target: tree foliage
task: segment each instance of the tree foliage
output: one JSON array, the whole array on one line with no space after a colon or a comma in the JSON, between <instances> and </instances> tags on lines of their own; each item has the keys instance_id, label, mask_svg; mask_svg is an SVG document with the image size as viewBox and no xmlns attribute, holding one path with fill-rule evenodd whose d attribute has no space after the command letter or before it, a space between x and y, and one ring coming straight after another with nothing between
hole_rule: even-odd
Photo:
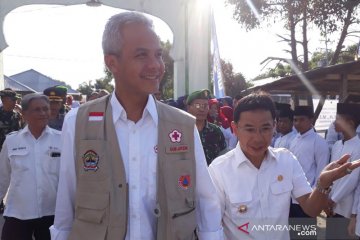
<instances>
[{"instance_id":1,"label":"tree foliage","mask_svg":"<svg viewBox=\"0 0 360 240\"><path fill-rule=\"evenodd\" d=\"M308 28L313 25L321 30L323 37L327 38L327 35L340 36L336 38L336 47L333 51L332 57L330 61L331 65L337 63L341 54L345 38L360 32L358 31L350 31L350 26L359 22L359 14L360 0L331 0L331 1L317 0L227 0L227 3L235 6L233 17L247 30L251 30L265 25L263 24L281 23L288 32L286 35L278 35L279 38L290 46L290 49L284 49L291 55L291 59L300 70L306 71L310 68L309 64L308 37ZM279 60L276 56L269 56L268 61ZM302 54L298 54L298 46L302 47ZM286 59L281 60L286 62Z\"/></svg>"},{"instance_id":2,"label":"tree foliage","mask_svg":"<svg viewBox=\"0 0 360 240\"><path fill-rule=\"evenodd\" d=\"M104 68L104 72L105 76L99 79L96 79L94 84L92 84L92 80L91 80L88 82L84 82L81 84L79 86L77 90L78 91L82 94L88 96L93 92L97 90L104 89L108 91L108 92L112 92L114 89L114 85L112 84L113 78L112 74L105 66Z\"/></svg>"},{"instance_id":3,"label":"tree foliage","mask_svg":"<svg viewBox=\"0 0 360 240\"><path fill-rule=\"evenodd\" d=\"M343 46L346 37L356 34L360 33L360 31L351 31L350 27L355 24L360 24L359 14L360 4L360 0L341 0L331 1L315 0L311 0L312 6L310 10L311 15L311 19L314 23L321 31L323 35L328 34L334 33L339 35L336 46L334 50L330 62L330 66L338 62Z\"/></svg>"},{"instance_id":4,"label":"tree foliage","mask_svg":"<svg viewBox=\"0 0 360 240\"><path fill-rule=\"evenodd\" d=\"M161 82L160 83L160 92L162 93L163 99L166 99L173 98L174 92L174 62L170 55L170 51L172 46L172 44L168 41L164 42L160 42L163 48L163 59L165 66L165 73L163 78Z\"/></svg>"},{"instance_id":5,"label":"tree foliage","mask_svg":"<svg viewBox=\"0 0 360 240\"><path fill-rule=\"evenodd\" d=\"M245 77L240 73L234 73L232 63L225 61L226 60L221 59L221 64L224 81L226 95L233 97L234 97L239 94L243 90L244 90L249 86L245 79Z\"/></svg>"},{"instance_id":6,"label":"tree foliage","mask_svg":"<svg viewBox=\"0 0 360 240\"><path fill-rule=\"evenodd\" d=\"M286 64L283 64L279 62L276 67L268 69L268 71L255 77L253 80L259 80L272 77L272 78L283 77L293 74L290 66ZM328 60L333 58L334 52L332 51L327 52L329 53L321 52L314 52L309 62L309 70L324 66L326 66ZM349 46L342 51L341 52L336 63L339 64L348 62L353 61L355 56L357 53L357 44L354 44Z\"/></svg>"}]
</instances>

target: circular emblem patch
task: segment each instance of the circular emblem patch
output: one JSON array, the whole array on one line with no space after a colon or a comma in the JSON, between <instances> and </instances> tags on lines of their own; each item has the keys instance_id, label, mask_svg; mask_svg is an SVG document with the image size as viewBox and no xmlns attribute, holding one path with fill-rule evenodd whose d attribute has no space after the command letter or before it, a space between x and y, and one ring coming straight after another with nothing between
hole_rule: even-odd
<instances>
[{"instance_id":1,"label":"circular emblem patch","mask_svg":"<svg viewBox=\"0 0 360 240\"><path fill-rule=\"evenodd\" d=\"M190 186L191 182L190 175L183 175L181 176L180 176L178 180L179 186L183 189L187 190Z\"/></svg>"},{"instance_id":2,"label":"circular emblem patch","mask_svg":"<svg viewBox=\"0 0 360 240\"><path fill-rule=\"evenodd\" d=\"M82 158L83 160L84 166L84 170L87 171L96 171L98 170L99 156L96 152L92 150L87 150L89 151L86 151Z\"/></svg>"}]
</instances>

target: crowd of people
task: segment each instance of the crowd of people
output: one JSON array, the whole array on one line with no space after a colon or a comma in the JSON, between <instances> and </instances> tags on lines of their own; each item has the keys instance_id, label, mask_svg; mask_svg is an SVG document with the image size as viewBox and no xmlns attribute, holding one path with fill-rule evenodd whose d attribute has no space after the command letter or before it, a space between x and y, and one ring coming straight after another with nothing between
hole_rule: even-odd
<instances>
[{"instance_id":1,"label":"crowd of people","mask_svg":"<svg viewBox=\"0 0 360 240\"><path fill-rule=\"evenodd\" d=\"M323 210L327 215L326 239L350 239L360 235L360 191L359 176L360 140L356 130L360 122L360 103L348 99L337 105L336 120L329 130L325 140L317 133L313 125L314 113L312 107L275 103L269 94L261 91L244 96L216 98L206 89L195 91L176 100L162 101L159 85L165 71L159 38L154 32L152 22L145 15L134 12L125 12L111 16L105 27L102 43L105 63L115 80L115 91L99 91L89 96L87 104L74 105L64 86L54 86L44 90L43 94L29 94L24 96L18 106L19 97L11 88L0 91L2 103L0 110L0 200L6 197L4 213L5 222L2 231L1 240L79 240L202 239L206 240L219 239L316 239L316 236L299 236L300 231L316 226L316 218Z\"/></svg>"}]
</instances>

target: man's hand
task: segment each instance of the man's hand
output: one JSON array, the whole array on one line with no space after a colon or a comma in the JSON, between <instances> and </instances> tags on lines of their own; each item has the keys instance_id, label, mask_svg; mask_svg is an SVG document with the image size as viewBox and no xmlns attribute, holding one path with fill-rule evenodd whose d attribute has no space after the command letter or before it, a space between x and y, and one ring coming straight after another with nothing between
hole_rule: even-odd
<instances>
[{"instance_id":1,"label":"man's hand","mask_svg":"<svg viewBox=\"0 0 360 240\"><path fill-rule=\"evenodd\" d=\"M329 198L327 202L326 207L324 209L325 212L328 217L333 216L334 214L333 210L335 207L336 203Z\"/></svg>"},{"instance_id":2,"label":"man's hand","mask_svg":"<svg viewBox=\"0 0 360 240\"><path fill-rule=\"evenodd\" d=\"M356 215L354 218L353 215L350 219L349 225L348 226L348 230L347 228L349 236L354 237L356 237L355 233L356 221Z\"/></svg>"},{"instance_id":3,"label":"man's hand","mask_svg":"<svg viewBox=\"0 0 360 240\"><path fill-rule=\"evenodd\" d=\"M351 162L347 162L351 155L347 154L343 155L340 159L329 164L324 168L319 177L319 182L321 187L323 188L327 188L331 186L334 181L347 175L353 170L360 166L360 160L358 160Z\"/></svg>"}]
</instances>

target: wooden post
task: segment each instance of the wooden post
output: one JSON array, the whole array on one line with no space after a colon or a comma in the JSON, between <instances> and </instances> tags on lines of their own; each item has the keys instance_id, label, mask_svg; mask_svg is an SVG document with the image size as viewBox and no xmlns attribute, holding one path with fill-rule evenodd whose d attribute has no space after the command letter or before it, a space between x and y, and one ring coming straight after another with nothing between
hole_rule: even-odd
<instances>
[{"instance_id":1,"label":"wooden post","mask_svg":"<svg viewBox=\"0 0 360 240\"><path fill-rule=\"evenodd\" d=\"M348 81L347 74L341 74L341 79L342 81L341 90L339 98L339 102L343 102L344 98L348 95Z\"/></svg>"}]
</instances>

